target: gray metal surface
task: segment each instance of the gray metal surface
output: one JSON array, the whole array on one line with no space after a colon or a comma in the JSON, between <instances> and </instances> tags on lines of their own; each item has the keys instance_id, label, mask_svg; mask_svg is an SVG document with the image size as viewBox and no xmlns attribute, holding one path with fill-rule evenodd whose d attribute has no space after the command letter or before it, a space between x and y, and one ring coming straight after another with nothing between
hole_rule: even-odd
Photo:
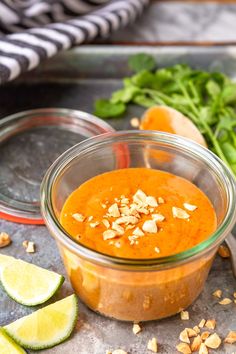
<instances>
[{"instance_id":1,"label":"gray metal surface","mask_svg":"<svg viewBox=\"0 0 236 354\"><path fill-rule=\"evenodd\" d=\"M43 68L27 75L19 81L0 88L0 117L25 109L53 106L79 109L92 112L92 106L95 98L108 95L113 90L121 85L121 78L129 72L126 64L127 56L131 53L138 51L148 51L155 55L159 65L168 65L179 62L186 62L196 67L200 67L211 70L216 68L234 76L236 71L236 48L183 48L117 47L102 47L85 47L59 56L46 64ZM225 297L231 297L236 288L236 284L231 269L230 262L217 257L210 274L203 292L194 304L189 308L190 316L190 321L181 321L178 315L168 319L143 324L143 331L136 337L132 332L132 324L120 322L102 317L87 309L80 301L79 308L79 320L78 325L71 339L63 344L52 349L40 351L41 353L60 354L105 354L106 349L113 349L122 348L130 354L143 354L148 353L146 348L148 339L156 336L160 344L159 352L171 354L176 352L175 348L181 328L194 326L203 318L215 318L217 322L217 333L224 338L229 330L236 330L236 307L235 303L225 306L217 305L217 300L211 294L217 288L223 289ZM3 254L12 255L64 274L64 269L54 241L44 226L34 226L15 224L0 219L0 231L7 231L13 239L12 245L2 250ZM20 305L12 300L0 288L0 327L26 314L30 313L34 310ZM141 110L131 107L125 118L121 118L109 121L117 129L130 128L129 120L132 116L140 114ZM31 255L26 254L21 244L25 239L34 241L36 245L36 253ZM73 292L67 280L61 290L51 301L61 298ZM222 354L230 354L236 350L236 345L224 345L216 352ZM24 165L26 159L19 148L16 152ZM38 161L32 162L32 169L37 170ZM39 161L44 159L44 156L38 156Z\"/></svg>"},{"instance_id":2,"label":"gray metal surface","mask_svg":"<svg viewBox=\"0 0 236 354\"><path fill-rule=\"evenodd\" d=\"M235 42L236 18L236 5L235 1L218 0L192 1L181 0L175 1L157 0L159 1L151 1L150 5L139 19L134 24L130 24L122 30L115 31L109 39L109 41L128 42L163 42L167 43L174 42L189 42L194 43L201 42L212 42L216 43L223 42Z\"/></svg>"}]
</instances>

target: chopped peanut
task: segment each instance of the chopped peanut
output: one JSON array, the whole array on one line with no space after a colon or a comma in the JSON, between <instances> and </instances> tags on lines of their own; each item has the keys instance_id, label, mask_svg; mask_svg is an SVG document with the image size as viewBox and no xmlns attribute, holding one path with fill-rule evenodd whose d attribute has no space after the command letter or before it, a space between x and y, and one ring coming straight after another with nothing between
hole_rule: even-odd
<instances>
[{"instance_id":1,"label":"chopped peanut","mask_svg":"<svg viewBox=\"0 0 236 354\"><path fill-rule=\"evenodd\" d=\"M120 213L117 203L115 203L111 205L108 209L109 216L114 217L119 217L120 215Z\"/></svg>"},{"instance_id":2,"label":"chopped peanut","mask_svg":"<svg viewBox=\"0 0 236 354\"><path fill-rule=\"evenodd\" d=\"M199 324L198 326L199 328L203 328L205 326L206 320L204 319L202 319Z\"/></svg>"},{"instance_id":3,"label":"chopped peanut","mask_svg":"<svg viewBox=\"0 0 236 354\"><path fill-rule=\"evenodd\" d=\"M117 234L115 231L111 230L107 230L103 232L103 239L106 240L114 238L118 235Z\"/></svg>"},{"instance_id":4,"label":"chopped peanut","mask_svg":"<svg viewBox=\"0 0 236 354\"><path fill-rule=\"evenodd\" d=\"M153 220L156 222L162 221L166 218L161 214L153 214L151 215Z\"/></svg>"},{"instance_id":5,"label":"chopped peanut","mask_svg":"<svg viewBox=\"0 0 236 354\"><path fill-rule=\"evenodd\" d=\"M112 229L116 231L117 233L117 235L123 235L125 232L124 228L116 223L117 222L113 222L112 225Z\"/></svg>"},{"instance_id":6,"label":"chopped peanut","mask_svg":"<svg viewBox=\"0 0 236 354\"><path fill-rule=\"evenodd\" d=\"M155 221L153 220L146 220L143 225L142 228L142 229L144 232L153 233L157 233L158 229Z\"/></svg>"},{"instance_id":7,"label":"chopped peanut","mask_svg":"<svg viewBox=\"0 0 236 354\"><path fill-rule=\"evenodd\" d=\"M213 334L212 334L206 339L205 344L208 347L212 349L216 349L220 346L221 342L221 340L219 336L215 333Z\"/></svg>"},{"instance_id":8,"label":"chopped peanut","mask_svg":"<svg viewBox=\"0 0 236 354\"><path fill-rule=\"evenodd\" d=\"M193 211L198 208L197 207L197 206L189 204L190 203L184 203L183 205L185 209L187 209L189 211Z\"/></svg>"},{"instance_id":9,"label":"chopped peanut","mask_svg":"<svg viewBox=\"0 0 236 354\"><path fill-rule=\"evenodd\" d=\"M208 331L204 331L203 333L202 331L201 338L204 342L210 335L210 332Z\"/></svg>"},{"instance_id":10,"label":"chopped peanut","mask_svg":"<svg viewBox=\"0 0 236 354\"><path fill-rule=\"evenodd\" d=\"M222 305L227 305L233 302L232 301L232 300L228 298L225 298L218 303Z\"/></svg>"},{"instance_id":11,"label":"chopped peanut","mask_svg":"<svg viewBox=\"0 0 236 354\"><path fill-rule=\"evenodd\" d=\"M190 338L197 336L197 333L194 329L190 328L186 328L188 335L189 339Z\"/></svg>"},{"instance_id":12,"label":"chopped peanut","mask_svg":"<svg viewBox=\"0 0 236 354\"><path fill-rule=\"evenodd\" d=\"M199 351L199 354L208 354L208 350L205 344L203 343L201 343Z\"/></svg>"},{"instance_id":13,"label":"chopped peanut","mask_svg":"<svg viewBox=\"0 0 236 354\"><path fill-rule=\"evenodd\" d=\"M172 213L174 218L185 219L189 219L190 215L184 210L180 208L174 207L172 207Z\"/></svg>"},{"instance_id":14,"label":"chopped peanut","mask_svg":"<svg viewBox=\"0 0 236 354\"><path fill-rule=\"evenodd\" d=\"M181 320L189 320L189 312L187 311L181 311L180 314Z\"/></svg>"},{"instance_id":15,"label":"chopped peanut","mask_svg":"<svg viewBox=\"0 0 236 354\"><path fill-rule=\"evenodd\" d=\"M133 333L135 334L139 334L137 333L141 332L141 328L139 324L133 324Z\"/></svg>"},{"instance_id":16,"label":"chopped peanut","mask_svg":"<svg viewBox=\"0 0 236 354\"><path fill-rule=\"evenodd\" d=\"M138 236L144 236L144 234L142 230L138 227L134 229L133 234L133 235Z\"/></svg>"},{"instance_id":17,"label":"chopped peanut","mask_svg":"<svg viewBox=\"0 0 236 354\"><path fill-rule=\"evenodd\" d=\"M90 227L92 228L96 228L99 224L99 222L92 222L94 223L90 223Z\"/></svg>"},{"instance_id":18,"label":"chopped peanut","mask_svg":"<svg viewBox=\"0 0 236 354\"><path fill-rule=\"evenodd\" d=\"M191 350L194 352L199 350L200 348L201 342L202 344L202 340L200 336L201 335L197 335L193 340L192 344L191 345Z\"/></svg>"},{"instance_id":19,"label":"chopped peanut","mask_svg":"<svg viewBox=\"0 0 236 354\"><path fill-rule=\"evenodd\" d=\"M134 128L138 128L140 123L138 118L135 117L130 120L130 125Z\"/></svg>"},{"instance_id":20,"label":"chopped peanut","mask_svg":"<svg viewBox=\"0 0 236 354\"><path fill-rule=\"evenodd\" d=\"M230 331L224 341L225 343L232 344L236 342L236 331Z\"/></svg>"},{"instance_id":21,"label":"chopped peanut","mask_svg":"<svg viewBox=\"0 0 236 354\"><path fill-rule=\"evenodd\" d=\"M161 204L165 203L164 202L164 199L161 197L158 198L158 203Z\"/></svg>"},{"instance_id":22,"label":"chopped peanut","mask_svg":"<svg viewBox=\"0 0 236 354\"><path fill-rule=\"evenodd\" d=\"M208 322L205 323L205 327L209 329L215 329L216 324L216 320L214 319L210 319L206 321Z\"/></svg>"},{"instance_id":23,"label":"chopped peanut","mask_svg":"<svg viewBox=\"0 0 236 354\"><path fill-rule=\"evenodd\" d=\"M194 326L193 329L198 335L200 332L200 330L198 326Z\"/></svg>"},{"instance_id":24,"label":"chopped peanut","mask_svg":"<svg viewBox=\"0 0 236 354\"><path fill-rule=\"evenodd\" d=\"M25 248L27 248L29 240L28 242L28 240L24 240L22 243L22 246Z\"/></svg>"},{"instance_id":25,"label":"chopped peanut","mask_svg":"<svg viewBox=\"0 0 236 354\"><path fill-rule=\"evenodd\" d=\"M218 289L214 291L212 295L218 298L221 298L222 296L222 290Z\"/></svg>"},{"instance_id":26,"label":"chopped peanut","mask_svg":"<svg viewBox=\"0 0 236 354\"><path fill-rule=\"evenodd\" d=\"M107 229L110 227L110 224L108 220L107 219L103 219L102 222Z\"/></svg>"},{"instance_id":27,"label":"chopped peanut","mask_svg":"<svg viewBox=\"0 0 236 354\"><path fill-rule=\"evenodd\" d=\"M7 246L11 243L11 239L9 235L5 232L1 232L0 235L0 248L3 248Z\"/></svg>"},{"instance_id":28,"label":"chopped peanut","mask_svg":"<svg viewBox=\"0 0 236 354\"><path fill-rule=\"evenodd\" d=\"M35 251L35 246L34 242L29 241L27 246L26 251L28 253L34 253Z\"/></svg>"},{"instance_id":29,"label":"chopped peanut","mask_svg":"<svg viewBox=\"0 0 236 354\"><path fill-rule=\"evenodd\" d=\"M155 353L157 353L158 349L158 345L157 340L154 336L152 339L148 341L147 348L149 350Z\"/></svg>"},{"instance_id":30,"label":"chopped peanut","mask_svg":"<svg viewBox=\"0 0 236 354\"><path fill-rule=\"evenodd\" d=\"M176 347L177 351L183 354L191 354L191 350L189 344L185 343L179 343Z\"/></svg>"},{"instance_id":31,"label":"chopped peanut","mask_svg":"<svg viewBox=\"0 0 236 354\"><path fill-rule=\"evenodd\" d=\"M117 219L116 218L116 223L119 224L137 224L138 222L138 218L134 216L123 216L121 217Z\"/></svg>"},{"instance_id":32,"label":"chopped peanut","mask_svg":"<svg viewBox=\"0 0 236 354\"><path fill-rule=\"evenodd\" d=\"M149 197L146 197L146 203L151 207L157 207L158 205L156 198L151 196L147 196Z\"/></svg>"},{"instance_id":33,"label":"chopped peanut","mask_svg":"<svg viewBox=\"0 0 236 354\"><path fill-rule=\"evenodd\" d=\"M147 197L145 193L141 190L139 190L134 194L133 199L133 201L139 204L141 203L143 203L141 204L146 203L146 199Z\"/></svg>"},{"instance_id":34,"label":"chopped peanut","mask_svg":"<svg viewBox=\"0 0 236 354\"><path fill-rule=\"evenodd\" d=\"M121 349L117 349L111 352L113 353L110 354L129 354L127 352Z\"/></svg>"},{"instance_id":35,"label":"chopped peanut","mask_svg":"<svg viewBox=\"0 0 236 354\"><path fill-rule=\"evenodd\" d=\"M72 216L75 220L79 222L83 222L85 219L85 218L82 214L78 213L73 214Z\"/></svg>"},{"instance_id":36,"label":"chopped peanut","mask_svg":"<svg viewBox=\"0 0 236 354\"><path fill-rule=\"evenodd\" d=\"M186 327L181 333L180 332L179 338L182 342L190 344L190 341L188 335Z\"/></svg>"}]
</instances>

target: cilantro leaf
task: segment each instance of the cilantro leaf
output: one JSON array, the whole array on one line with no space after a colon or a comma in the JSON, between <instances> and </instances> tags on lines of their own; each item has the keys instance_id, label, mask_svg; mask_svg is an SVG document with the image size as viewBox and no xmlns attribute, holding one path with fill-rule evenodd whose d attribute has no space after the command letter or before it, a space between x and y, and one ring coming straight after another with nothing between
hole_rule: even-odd
<instances>
[{"instance_id":1,"label":"cilantro leaf","mask_svg":"<svg viewBox=\"0 0 236 354\"><path fill-rule=\"evenodd\" d=\"M137 94L140 92L139 88L138 88L134 86L127 86L122 89L117 91L112 94L111 99L110 101L113 103L124 102L122 103L127 103L132 100L135 96Z\"/></svg>"},{"instance_id":2,"label":"cilantro leaf","mask_svg":"<svg viewBox=\"0 0 236 354\"><path fill-rule=\"evenodd\" d=\"M234 83L229 83L229 84L225 86L222 92L222 99L225 104L232 104L232 103L236 104L236 84Z\"/></svg>"},{"instance_id":3,"label":"cilantro leaf","mask_svg":"<svg viewBox=\"0 0 236 354\"><path fill-rule=\"evenodd\" d=\"M210 79L207 83L206 85L206 89L210 97L212 97L214 99L219 95L221 91L220 87L214 80Z\"/></svg>"},{"instance_id":4,"label":"cilantro leaf","mask_svg":"<svg viewBox=\"0 0 236 354\"><path fill-rule=\"evenodd\" d=\"M126 108L125 104L121 102L117 103L113 103L106 99L100 99L95 102L95 107L94 114L99 117L104 118L110 118L119 116L125 112Z\"/></svg>"},{"instance_id":5,"label":"cilantro leaf","mask_svg":"<svg viewBox=\"0 0 236 354\"><path fill-rule=\"evenodd\" d=\"M138 72L144 70L152 70L156 67L156 63L154 58L150 55L143 53L139 53L130 57L128 61L129 66L134 72Z\"/></svg>"}]
</instances>

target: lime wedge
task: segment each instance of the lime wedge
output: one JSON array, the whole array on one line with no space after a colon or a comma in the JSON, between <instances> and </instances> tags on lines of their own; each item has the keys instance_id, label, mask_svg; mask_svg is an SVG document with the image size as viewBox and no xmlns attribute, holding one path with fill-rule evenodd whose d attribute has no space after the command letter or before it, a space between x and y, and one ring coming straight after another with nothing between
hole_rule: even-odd
<instances>
[{"instance_id":1,"label":"lime wedge","mask_svg":"<svg viewBox=\"0 0 236 354\"><path fill-rule=\"evenodd\" d=\"M1 254L0 255L0 275L1 275L3 268L10 264L12 262L16 260L14 257L8 256Z\"/></svg>"},{"instance_id":2,"label":"lime wedge","mask_svg":"<svg viewBox=\"0 0 236 354\"><path fill-rule=\"evenodd\" d=\"M46 301L53 296L63 283L64 279L61 275L36 266L32 264L25 262L21 260L15 259L3 268L1 274L1 281L4 288L10 297L16 301L24 305L28 306L32 306L44 303Z\"/></svg>"},{"instance_id":3,"label":"lime wedge","mask_svg":"<svg viewBox=\"0 0 236 354\"><path fill-rule=\"evenodd\" d=\"M0 328L0 353L3 354L26 354L26 352L8 336L2 328Z\"/></svg>"},{"instance_id":4,"label":"lime wedge","mask_svg":"<svg viewBox=\"0 0 236 354\"><path fill-rule=\"evenodd\" d=\"M19 344L26 348L36 350L49 348L62 342L69 337L76 323L78 311L78 305L76 295L72 295L55 303L45 307L6 326L4 328L8 334L10 336Z\"/></svg>"}]
</instances>

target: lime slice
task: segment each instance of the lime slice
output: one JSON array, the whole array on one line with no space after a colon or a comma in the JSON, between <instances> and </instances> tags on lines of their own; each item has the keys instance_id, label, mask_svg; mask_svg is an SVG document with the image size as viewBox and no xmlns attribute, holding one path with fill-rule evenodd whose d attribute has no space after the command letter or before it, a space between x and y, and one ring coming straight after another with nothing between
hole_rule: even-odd
<instances>
[{"instance_id":1,"label":"lime slice","mask_svg":"<svg viewBox=\"0 0 236 354\"><path fill-rule=\"evenodd\" d=\"M37 305L43 303L53 296L63 283L64 279L61 275L36 266L32 264L19 260L15 259L3 268L1 274L1 281L4 288L10 297L16 301L24 305L31 306Z\"/></svg>"},{"instance_id":2,"label":"lime slice","mask_svg":"<svg viewBox=\"0 0 236 354\"><path fill-rule=\"evenodd\" d=\"M2 328L0 328L0 353L3 354L26 354L26 352L8 336Z\"/></svg>"},{"instance_id":3,"label":"lime slice","mask_svg":"<svg viewBox=\"0 0 236 354\"><path fill-rule=\"evenodd\" d=\"M1 254L0 255L0 275L1 275L3 268L10 264L11 263L16 260L14 257L8 256Z\"/></svg>"},{"instance_id":4,"label":"lime slice","mask_svg":"<svg viewBox=\"0 0 236 354\"><path fill-rule=\"evenodd\" d=\"M6 326L4 328L8 334L10 336L19 344L26 348L37 350L49 348L62 342L69 337L76 323L78 311L78 305L76 295L72 295L55 303L45 307Z\"/></svg>"}]
</instances>

